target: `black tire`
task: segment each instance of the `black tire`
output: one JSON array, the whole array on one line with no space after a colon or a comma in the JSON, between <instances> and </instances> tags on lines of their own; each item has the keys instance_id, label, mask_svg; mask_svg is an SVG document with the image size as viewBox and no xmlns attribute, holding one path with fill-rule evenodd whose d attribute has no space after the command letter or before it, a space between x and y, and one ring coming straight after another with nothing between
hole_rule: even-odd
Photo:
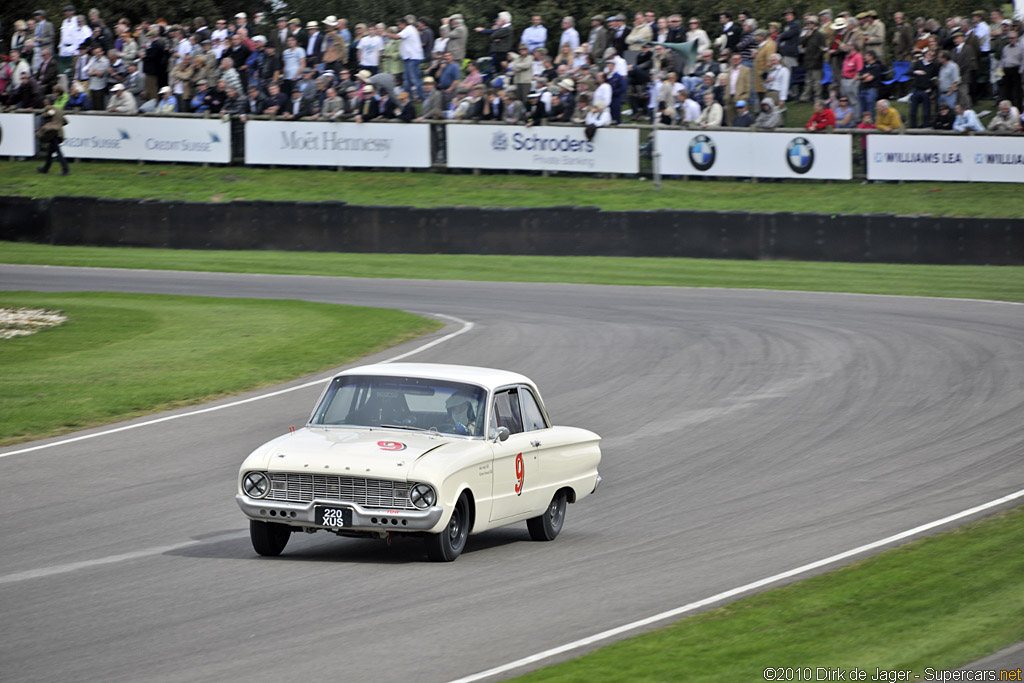
<instances>
[{"instance_id":1,"label":"black tire","mask_svg":"<svg viewBox=\"0 0 1024 683\"><path fill-rule=\"evenodd\" d=\"M440 534L431 534L426 537L425 544L427 555L431 561L440 562L450 562L455 560L462 552L465 547L469 532L470 518L469 502L465 493L459 497L447 527Z\"/></svg>"},{"instance_id":2,"label":"black tire","mask_svg":"<svg viewBox=\"0 0 1024 683\"><path fill-rule=\"evenodd\" d=\"M528 529L531 537L534 541L552 541L557 537L564 523L567 504L567 496L565 491L559 491L554 496L546 511L540 516L527 520Z\"/></svg>"},{"instance_id":3,"label":"black tire","mask_svg":"<svg viewBox=\"0 0 1024 683\"><path fill-rule=\"evenodd\" d=\"M279 556L287 544L291 534L291 529L288 525L250 520L250 537L254 549L260 556Z\"/></svg>"}]
</instances>

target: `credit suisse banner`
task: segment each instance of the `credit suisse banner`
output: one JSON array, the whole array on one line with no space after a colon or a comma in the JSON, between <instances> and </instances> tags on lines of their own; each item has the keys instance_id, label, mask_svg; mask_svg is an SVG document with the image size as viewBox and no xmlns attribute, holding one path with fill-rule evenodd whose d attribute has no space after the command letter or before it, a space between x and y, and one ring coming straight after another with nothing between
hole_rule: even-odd
<instances>
[{"instance_id":1,"label":"credit suisse banner","mask_svg":"<svg viewBox=\"0 0 1024 683\"><path fill-rule=\"evenodd\" d=\"M0 114L0 156L13 156L30 157L36 154L35 132L35 118L33 114L25 113L21 114Z\"/></svg>"},{"instance_id":2,"label":"credit suisse banner","mask_svg":"<svg viewBox=\"0 0 1024 683\"><path fill-rule=\"evenodd\" d=\"M1012 137L888 135L868 135L867 175L869 179L893 180L1024 182L1024 138Z\"/></svg>"},{"instance_id":3,"label":"credit suisse banner","mask_svg":"<svg viewBox=\"0 0 1024 683\"><path fill-rule=\"evenodd\" d=\"M592 141L587 141L582 127L543 126L526 128L513 126L454 124L446 127L447 147L447 167L458 168L505 169L634 174L639 172L638 129L598 129Z\"/></svg>"},{"instance_id":4,"label":"credit suisse banner","mask_svg":"<svg viewBox=\"0 0 1024 683\"><path fill-rule=\"evenodd\" d=\"M847 179L852 177L850 137L843 135L758 132L718 132L714 130L659 130L656 136L656 146L661 155L661 172L666 175L694 175L781 178Z\"/></svg>"},{"instance_id":5,"label":"credit suisse banner","mask_svg":"<svg viewBox=\"0 0 1024 683\"><path fill-rule=\"evenodd\" d=\"M245 130L245 163L250 164L270 164L324 166L393 167L427 168L431 165L430 142L430 126L414 124L311 122L299 121L248 121Z\"/></svg>"},{"instance_id":6,"label":"credit suisse banner","mask_svg":"<svg viewBox=\"0 0 1024 683\"><path fill-rule=\"evenodd\" d=\"M229 163L231 150L230 123L218 119L199 119L89 115L76 115L68 114L62 150L65 156L71 158L86 158L211 163Z\"/></svg>"}]
</instances>

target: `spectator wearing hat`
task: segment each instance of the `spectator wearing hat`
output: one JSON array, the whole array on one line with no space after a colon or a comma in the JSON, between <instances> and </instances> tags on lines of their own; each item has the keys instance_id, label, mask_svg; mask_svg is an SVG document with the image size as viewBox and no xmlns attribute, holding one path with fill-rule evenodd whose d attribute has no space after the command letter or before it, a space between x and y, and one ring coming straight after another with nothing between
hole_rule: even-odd
<instances>
[{"instance_id":1,"label":"spectator wearing hat","mask_svg":"<svg viewBox=\"0 0 1024 683\"><path fill-rule=\"evenodd\" d=\"M376 94L383 96L390 96L396 88L397 84L395 77L391 74L385 73L370 74L370 72L364 70L357 73L357 79L363 85L368 84L373 86Z\"/></svg>"},{"instance_id":2,"label":"spectator wearing hat","mask_svg":"<svg viewBox=\"0 0 1024 683\"><path fill-rule=\"evenodd\" d=\"M170 87L165 85L159 91L155 109L156 113L165 114L177 113L179 110L178 101L172 92Z\"/></svg>"},{"instance_id":3,"label":"spectator wearing hat","mask_svg":"<svg viewBox=\"0 0 1024 683\"><path fill-rule=\"evenodd\" d=\"M323 50L323 36L320 31L320 27L318 22L312 20L307 22L305 37L302 42L302 45L306 55L306 67L313 68L319 63Z\"/></svg>"},{"instance_id":4,"label":"spectator wearing hat","mask_svg":"<svg viewBox=\"0 0 1024 683\"><path fill-rule=\"evenodd\" d=\"M36 168L38 172L44 174L48 173L54 157L56 157L61 165L62 171L61 175L69 175L69 168L60 146L64 138L64 128L66 121L61 110L52 106L52 97L50 101L48 108L43 112L41 125L36 131L36 138L46 146L44 166Z\"/></svg>"},{"instance_id":5,"label":"spectator wearing hat","mask_svg":"<svg viewBox=\"0 0 1024 683\"><path fill-rule=\"evenodd\" d=\"M804 16L804 27L799 38L800 48L803 54L803 64L805 71L805 77L804 86L799 98L801 102L823 98L823 89L821 83L823 76L823 66L827 43L824 33L820 30L818 17L812 14Z\"/></svg>"},{"instance_id":6,"label":"spectator wearing hat","mask_svg":"<svg viewBox=\"0 0 1024 683\"><path fill-rule=\"evenodd\" d=\"M211 92L206 79L198 79L195 84L195 88L189 103L189 110L194 113L204 113L210 111Z\"/></svg>"},{"instance_id":7,"label":"spectator wearing hat","mask_svg":"<svg viewBox=\"0 0 1024 683\"><path fill-rule=\"evenodd\" d=\"M56 40L55 31L53 23L47 20L45 10L39 9L34 12L34 18L35 22L34 33L35 47L38 49L48 49L52 55Z\"/></svg>"},{"instance_id":8,"label":"spectator wearing hat","mask_svg":"<svg viewBox=\"0 0 1024 683\"><path fill-rule=\"evenodd\" d=\"M61 73L67 73L70 69L74 60L78 53L79 45L91 36L91 30L84 29L80 24L75 14L75 7L67 4L63 9L64 18L60 28L60 44L58 48L58 68Z\"/></svg>"},{"instance_id":9,"label":"spectator wearing hat","mask_svg":"<svg viewBox=\"0 0 1024 683\"><path fill-rule=\"evenodd\" d=\"M873 51L881 64L887 62L887 51L886 28L884 23L878 19L878 13L873 9L867 11L865 19L861 29L864 31L864 51Z\"/></svg>"},{"instance_id":10,"label":"spectator wearing hat","mask_svg":"<svg viewBox=\"0 0 1024 683\"><path fill-rule=\"evenodd\" d=\"M373 85L367 84L362 87L362 96L356 109L355 120L357 122L371 121L380 117L379 100L377 96Z\"/></svg>"},{"instance_id":11,"label":"spectator wearing hat","mask_svg":"<svg viewBox=\"0 0 1024 683\"><path fill-rule=\"evenodd\" d=\"M754 123L754 118L750 113L747 107L747 102L744 100L739 100L735 106L736 113L730 125L737 128L750 128Z\"/></svg>"},{"instance_id":12,"label":"spectator wearing hat","mask_svg":"<svg viewBox=\"0 0 1024 683\"><path fill-rule=\"evenodd\" d=\"M587 38L587 43L589 47L589 51L595 61L602 60L610 39L608 31L604 25L604 17L601 15L596 15L591 18L591 29Z\"/></svg>"},{"instance_id":13,"label":"spectator wearing hat","mask_svg":"<svg viewBox=\"0 0 1024 683\"><path fill-rule=\"evenodd\" d=\"M517 99L523 102L527 102L531 87L535 62L526 43L519 44L518 54L509 54L509 58L513 72L513 85L515 86Z\"/></svg>"},{"instance_id":14,"label":"spectator wearing hat","mask_svg":"<svg viewBox=\"0 0 1024 683\"><path fill-rule=\"evenodd\" d=\"M962 102L969 110L971 103L971 94L974 90L978 64L977 54L971 46L967 44L967 37L962 29L957 28L952 31L954 46L952 53L953 60L958 66L960 73L960 83L958 87L958 101Z\"/></svg>"},{"instance_id":15,"label":"spectator wearing hat","mask_svg":"<svg viewBox=\"0 0 1024 683\"><path fill-rule=\"evenodd\" d=\"M444 118L444 99L442 93L437 87L434 79L426 76L423 80L424 91L426 95L420 116L415 120L420 121L428 120L426 121L440 120Z\"/></svg>"},{"instance_id":16,"label":"spectator wearing hat","mask_svg":"<svg viewBox=\"0 0 1024 683\"><path fill-rule=\"evenodd\" d=\"M783 65L789 70L798 65L800 53L801 24L797 20L793 8L786 8L783 12L784 23L776 40L778 51L782 58Z\"/></svg>"},{"instance_id":17,"label":"spectator wearing hat","mask_svg":"<svg viewBox=\"0 0 1024 683\"><path fill-rule=\"evenodd\" d=\"M754 122L754 127L763 130L773 130L783 124L781 116L773 100L765 97L760 103L760 112Z\"/></svg>"},{"instance_id":18,"label":"spectator wearing hat","mask_svg":"<svg viewBox=\"0 0 1024 683\"><path fill-rule=\"evenodd\" d=\"M301 91L296 88L291 91L289 99L281 114L284 119L291 120L304 119L312 116L313 112L311 100L303 96Z\"/></svg>"},{"instance_id":19,"label":"spectator wearing hat","mask_svg":"<svg viewBox=\"0 0 1024 683\"><path fill-rule=\"evenodd\" d=\"M756 29L754 33L757 47L753 57L753 72L755 99L759 101L767 92L764 76L770 71L772 63L770 56L777 53L777 46L764 29Z\"/></svg>"}]
</instances>

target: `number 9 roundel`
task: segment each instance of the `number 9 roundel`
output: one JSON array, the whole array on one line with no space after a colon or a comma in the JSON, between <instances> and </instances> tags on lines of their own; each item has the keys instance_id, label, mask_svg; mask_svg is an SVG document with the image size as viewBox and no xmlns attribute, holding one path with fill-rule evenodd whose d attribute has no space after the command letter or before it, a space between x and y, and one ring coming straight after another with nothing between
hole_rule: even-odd
<instances>
[{"instance_id":1,"label":"number 9 roundel","mask_svg":"<svg viewBox=\"0 0 1024 683\"><path fill-rule=\"evenodd\" d=\"M525 465L522 453L517 454L515 464L517 481L515 487L515 492L517 496L522 494L525 475Z\"/></svg>"}]
</instances>

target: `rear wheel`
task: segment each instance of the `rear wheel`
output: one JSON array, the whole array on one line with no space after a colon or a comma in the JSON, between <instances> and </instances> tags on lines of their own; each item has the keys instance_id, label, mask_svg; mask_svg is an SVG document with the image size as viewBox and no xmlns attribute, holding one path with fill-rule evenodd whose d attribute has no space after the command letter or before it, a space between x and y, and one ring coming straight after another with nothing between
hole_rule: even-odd
<instances>
[{"instance_id":1,"label":"rear wheel","mask_svg":"<svg viewBox=\"0 0 1024 683\"><path fill-rule=\"evenodd\" d=\"M287 544L291 534L291 528L286 525L274 523L250 520L250 537L254 549L260 556L279 556Z\"/></svg>"},{"instance_id":2,"label":"rear wheel","mask_svg":"<svg viewBox=\"0 0 1024 683\"><path fill-rule=\"evenodd\" d=\"M540 516L527 520L528 528L531 538L536 541L550 541L555 539L559 533L564 523L567 501L566 491L559 491L554 496L547 510Z\"/></svg>"},{"instance_id":3,"label":"rear wheel","mask_svg":"<svg viewBox=\"0 0 1024 683\"><path fill-rule=\"evenodd\" d=\"M469 503L465 493L459 497L447 527L440 533L428 535L425 541L426 551L430 560L437 562L452 562L461 554L466 544L469 530Z\"/></svg>"}]
</instances>

